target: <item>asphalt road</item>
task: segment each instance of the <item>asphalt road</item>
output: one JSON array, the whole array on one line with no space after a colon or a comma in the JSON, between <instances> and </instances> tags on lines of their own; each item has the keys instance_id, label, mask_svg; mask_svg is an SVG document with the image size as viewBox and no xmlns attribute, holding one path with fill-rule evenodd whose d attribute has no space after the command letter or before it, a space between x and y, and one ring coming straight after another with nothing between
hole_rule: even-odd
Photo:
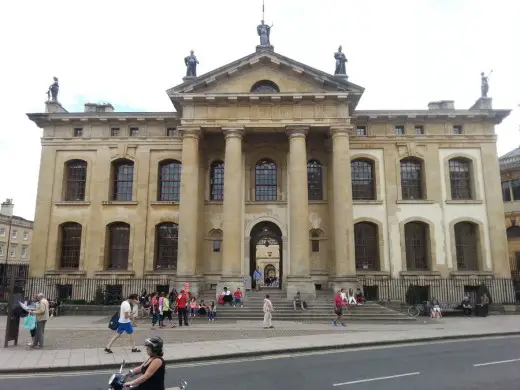
<instances>
[{"instance_id":1,"label":"asphalt road","mask_svg":"<svg viewBox=\"0 0 520 390\"><path fill-rule=\"evenodd\" d=\"M189 380L188 390L240 390L244 389L253 390L303 390L344 389L396 390L417 389L439 390L454 389L461 390L468 389L518 390L520 378L520 337L424 344L385 348L377 348L308 355L295 355L255 360L238 360L233 362L189 364L168 368L166 387L176 386L179 376ZM0 376L0 390L24 389L53 390L106 390L109 373L68 373L61 377L54 374L29 378Z\"/></svg>"}]
</instances>

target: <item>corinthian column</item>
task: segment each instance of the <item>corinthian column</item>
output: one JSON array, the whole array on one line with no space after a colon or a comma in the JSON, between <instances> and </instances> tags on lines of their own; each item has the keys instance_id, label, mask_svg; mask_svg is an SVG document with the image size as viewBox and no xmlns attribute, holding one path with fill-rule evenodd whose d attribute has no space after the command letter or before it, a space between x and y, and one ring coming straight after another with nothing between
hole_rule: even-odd
<instances>
[{"instance_id":1,"label":"corinthian column","mask_svg":"<svg viewBox=\"0 0 520 390\"><path fill-rule=\"evenodd\" d=\"M241 271L242 235L243 206L243 198L242 177L243 173L242 154L242 144L243 128L224 128L225 142L224 186L223 213L223 243L222 266L222 276L228 278L234 278L240 281Z\"/></svg>"},{"instance_id":2,"label":"corinthian column","mask_svg":"<svg viewBox=\"0 0 520 390\"><path fill-rule=\"evenodd\" d=\"M199 191L199 140L201 132L199 128L190 128L184 127L179 129L182 135L182 158L179 219L178 248L177 281L178 287L183 289L185 281L195 282L194 278L196 270L198 239L198 231ZM199 287L194 285L192 289L196 291Z\"/></svg>"},{"instance_id":3,"label":"corinthian column","mask_svg":"<svg viewBox=\"0 0 520 390\"><path fill-rule=\"evenodd\" d=\"M290 273L287 280L287 292L289 297L294 296L298 290L302 294L308 297L315 297L315 287L311 280L310 275L309 232L308 193L306 142L307 126L292 126L287 128L287 132L289 139L289 158L288 171L289 193L289 239L290 253L289 257L290 265Z\"/></svg>"},{"instance_id":4,"label":"corinthian column","mask_svg":"<svg viewBox=\"0 0 520 390\"><path fill-rule=\"evenodd\" d=\"M349 139L349 133L351 126L346 125L331 128L332 146L333 196L332 212L334 223L334 246L335 274L333 280L338 287L351 288L344 283L350 284L355 282L356 271L355 266L354 237L352 202L351 161Z\"/></svg>"}]
</instances>

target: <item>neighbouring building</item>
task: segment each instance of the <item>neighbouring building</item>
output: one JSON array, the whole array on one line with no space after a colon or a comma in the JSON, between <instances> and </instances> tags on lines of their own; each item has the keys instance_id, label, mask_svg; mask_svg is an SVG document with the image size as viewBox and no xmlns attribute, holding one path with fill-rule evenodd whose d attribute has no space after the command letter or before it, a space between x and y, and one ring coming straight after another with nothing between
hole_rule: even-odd
<instances>
[{"instance_id":1,"label":"neighbouring building","mask_svg":"<svg viewBox=\"0 0 520 390\"><path fill-rule=\"evenodd\" d=\"M278 285L291 296L298 290L311 297L317 288L377 286L377 281L402 278L482 279L511 276L501 195L495 128L511 111L492 109L492 99L483 94L470 109L455 109L453 101L430 102L425 110L362 110L356 109L365 89L349 81L345 74L332 75L276 53L271 46L264 44L251 54L197 77L192 69L182 84L167 90L173 110L165 112L116 112L110 104L86 104L84 112L67 112L56 99L48 101L46 112L27 115L43 132L41 161L36 210L34 244L30 269L31 276L80 280L84 278L119 280L166 277L179 287L189 280L193 289L242 285L257 265L279 280ZM277 253L269 263L269 252L257 256L258 242L268 242Z\"/></svg>"},{"instance_id":2,"label":"neighbouring building","mask_svg":"<svg viewBox=\"0 0 520 390\"><path fill-rule=\"evenodd\" d=\"M508 244L508 253L510 261L511 272L513 277L520 280L520 146L499 158L502 184L502 193L505 211L505 221Z\"/></svg>"},{"instance_id":3,"label":"neighbouring building","mask_svg":"<svg viewBox=\"0 0 520 390\"><path fill-rule=\"evenodd\" d=\"M0 213L0 264L29 264L31 253L31 247L33 232L33 222L13 214L14 210L13 199L7 199L1 204Z\"/></svg>"}]
</instances>

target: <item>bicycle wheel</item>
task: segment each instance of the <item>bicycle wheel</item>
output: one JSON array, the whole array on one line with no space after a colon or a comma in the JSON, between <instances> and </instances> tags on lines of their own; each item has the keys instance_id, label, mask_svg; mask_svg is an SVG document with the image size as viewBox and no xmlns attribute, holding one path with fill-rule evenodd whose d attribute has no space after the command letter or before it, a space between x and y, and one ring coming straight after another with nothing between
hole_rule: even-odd
<instances>
[{"instance_id":1,"label":"bicycle wheel","mask_svg":"<svg viewBox=\"0 0 520 390\"><path fill-rule=\"evenodd\" d=\"M408 312L409 316L414 317L414 318L420 315L420 309L416 306L411 306L408 308Z\"/></svg>"}]
</instances>

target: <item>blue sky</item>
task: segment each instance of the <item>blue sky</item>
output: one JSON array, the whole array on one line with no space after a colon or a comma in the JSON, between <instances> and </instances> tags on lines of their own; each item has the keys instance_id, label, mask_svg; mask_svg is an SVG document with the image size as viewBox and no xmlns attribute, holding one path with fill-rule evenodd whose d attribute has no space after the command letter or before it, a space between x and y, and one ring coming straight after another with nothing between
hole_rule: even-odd
<instances>
[{"instance_id":1,"label":"blue sky","mask_svg":"<svg viewBox=\"0 0 520 390\"><path fill-rule=\"evenodd\" d=\"M261 17L261 0L192 0L188 2L157 0L151 3L134 0L91 0L82 3L60 0L28 0L24 2L6 2L0 6L0 28L2 61L0 105L3 125L0 129L0 199L14 198L16 214L31 219L34 215L40 156L40 130L26 118L25 112L43 112L46 91L54 75L60 78L60 101L70 111L82 110L83 102L109 101L120 111L163 111L174 110L164 91L181 82L185 71L183 59L193 48L200 62L199 75L255 51L257 43L256 27ZM434 100L454 100L457 108L469 108L480 94L480 72L495 69L489 81L495 108L514 108L520 104L520 62L518 44L520 37L520 1L506 0L266 0L266 22L273 25L271 40L277 52L327 72L335 70L333 54L341 43L348 59L347 70L350 80L366 89L358 109L421 109ZM499 155L520 145L519 129L520 117L517 110L497 128Z\"/></svg>"}]
</instances>

